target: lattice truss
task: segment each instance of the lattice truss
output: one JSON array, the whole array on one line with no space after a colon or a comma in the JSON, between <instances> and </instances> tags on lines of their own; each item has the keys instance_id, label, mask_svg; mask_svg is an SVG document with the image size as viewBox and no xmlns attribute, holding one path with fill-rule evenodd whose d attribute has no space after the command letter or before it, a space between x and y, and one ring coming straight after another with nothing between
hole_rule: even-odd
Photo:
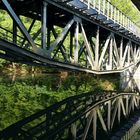
<instances>
[{"instance_id":1,"label":"lattice truss","mask_svg":"<svg viewBox=\"0 0 140 140\"><path fill-rule=\"evenodd\" d=\"M100 26L101 23L95 24L85 20L76 14L65 14L65 11L56 8L57 12L53 13L55 11L47 10L53 5L44 1L40 6L39 11L42 12L33 14L31 10L30 13L32 16L30 20L31 25L25 28L26 24L21 16L17 14L11 3L6 0L2 0L3 7L9 14L13 23L12 30L14 31L9 31L3 27L2 21L1 24L0 31L1 35L0 36L2 39L0 40L1 48L5 53L1 53L1 57L7 59L24 63L28 63L32 64L34 63L38 65L48 65L66 68L69 69L84 71L98 74L107 73L121 72L133 66L137 65L140 59L140 54L139 43L132 39L121 35L122 34L107 29ZM58 21L54 22L55 18L48 15L54 15Z\"/></svg>"}]
</instances>

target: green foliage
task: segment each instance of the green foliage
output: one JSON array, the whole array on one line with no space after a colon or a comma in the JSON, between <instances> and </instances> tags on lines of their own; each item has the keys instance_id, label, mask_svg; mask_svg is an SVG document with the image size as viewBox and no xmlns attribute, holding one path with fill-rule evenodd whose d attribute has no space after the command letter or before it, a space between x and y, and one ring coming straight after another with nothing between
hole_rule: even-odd
<instances>
[{"instance_id":1,"label":"green foliage","mask_svg":"<svg viewBox=\"0 0 140 140\"><path fill-rule=\"evenodd\" d=\"M131 0L111 0L111 1L113 4L114 5L123 12L129 17L130 17L130 18L133 22L138 23L136 24L140 26L140 17L139 19L140 12L134 5Z\"/></svg>"},{"instance_id":2,"label":"green foliage","mask_svg":"<svg viewBox=\"0 0 140 140\"><path fill-rule=\"evenodd\" d=\"M84 93L90 91L111 90L115 90L119 87L117 87L118 79L114 79L114 77L106 79L108 78L106 76L102 78L100 77L95 77L92 75L78 74L74 74L76 75L69 75L68 77L64 78L63 78L59 75L44 75L36 77L32 77L18 78L14 82L6 77L0 77L0 126L0 130L2 130L8 126L28 116L57 102L71 96L78 94Z\"/></svg>"}]
</instances>

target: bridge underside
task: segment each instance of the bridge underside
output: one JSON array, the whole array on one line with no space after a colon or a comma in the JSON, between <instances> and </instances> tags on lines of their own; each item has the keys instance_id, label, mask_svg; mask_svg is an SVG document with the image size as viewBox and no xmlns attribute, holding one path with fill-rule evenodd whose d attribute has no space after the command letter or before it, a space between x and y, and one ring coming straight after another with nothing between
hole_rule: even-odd
<instances>
[{"instance_id":1,"label":"bridge underside","mask_svg":"<svg viewBox=\"0 0 140 140\"><path fill-rule=\"evenodd\" d=\"M107 15L101 11L100 13L96 8L92 6L88 6L87 1L73 0L69 1L70 0L61 1L63 0L47 0L43 1L33 0L11 0L13 1L2 0L0 3L0 8L7 12L7 14L11 20L11 24L12 31L8 30L6 26L3 23L3 21L0 22L0 57L11 61L28 64L35 65L49 66L82 71L99 74L121 72L129 68L138 64L140 59L140 48L139 50L140 39L137 33L132 30L126 23L131 23L125 21L125 17L124 20L123 25L116 20L119 19L112 19L110 18L119 12L114 11L114 15ZM26 20L30 21L30 26L26 26Z\"/></svg>"}]
</instances>

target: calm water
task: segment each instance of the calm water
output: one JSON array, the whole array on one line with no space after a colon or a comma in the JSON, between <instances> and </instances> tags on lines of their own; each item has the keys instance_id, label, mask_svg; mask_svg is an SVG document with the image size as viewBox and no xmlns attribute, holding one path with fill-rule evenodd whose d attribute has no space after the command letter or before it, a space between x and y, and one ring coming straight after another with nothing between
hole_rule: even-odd
<instances>
[{"instance_id":1,"label":"calm water","mask_svg":"<svg viewBox=\"0 0 140 140\"><path fill-rule=\"evenodd\" d=\"M66 72L62 72L64 73L43 74L29 75L24 76L10 75L1 75L0 78L0 130L2 130L8 126L26 117L59 101L70 96L79 94L84 93L88 91L92 91L109 90L120 90L122 83L120 85L120 76L118 75L112 75L96 76L88 74L84 74L74 73L69 74ZM129 88L124 90L139 90L138 89L138 87L134 87L131 89L131 88L133 84L138 86L140 84L136 84L136 82L140 81L138 79L134 81L134 79L128 80L130 82L127 82L126 77L123 82L124 87L126 87L126 83L130 86ZM140 135L139 134L139 130L135 135L133 140L139 140Z\"/></svg>"},{"instance_id":2,"label":"calm water","mask_svg":"<svg viewBox=\"0 0 140 140\"><path fill-rule=\"evenodd\" d=\"M65 72L61 73L45 74L41 75L37 74L37 75L20 76L14 75L4 76L0 76L0 126L0 130L2 130L8 126L34 113L51 105L61 100L70 96L75 95L89 91L94 91L94 90L98 91L103 90L114 90L118 89L119 83L118 75L115 79L114 76L115 75L109 76L108 75L99 77L92 75L75 73L69 74Z\"/></svg>"}]
</instances>

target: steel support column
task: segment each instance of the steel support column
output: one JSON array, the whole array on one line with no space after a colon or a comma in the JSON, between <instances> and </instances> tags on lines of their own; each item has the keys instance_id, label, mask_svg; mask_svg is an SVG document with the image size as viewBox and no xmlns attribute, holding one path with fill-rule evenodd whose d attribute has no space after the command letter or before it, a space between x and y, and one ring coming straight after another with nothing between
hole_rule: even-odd
<instances>
[{"instance_id":1,"label":"steel support column","mask_svg":"<svg viewBox=\"0 0 140 140\"><path fill-rule=\"evenodd\" d=\"M78 64L78 59L79 45L78 41L79 31L79 23L80 22L76 21L76 25L75 34L75 43L74 47L75 45L74 52L74 63L77 64Z\"/></svg>"},{"instance_id":2,"label":"steel support column","mask_svg":"<svg viewBox=\"0 0 140 140\"><path fill-rule=\"evenodd\" d=\"M99 70L99 46L100 48L99 44L100 46L99 39L99 33L100 29L98 25L97 29L96 38L95 52L95 69L98 70Z\"/></svg>"},{"instance_id":3,"label":"steel support column","mask_svg":"<svg viewBox=\"0 0 140 140\"><path fill-rule=\"evenodd\" d=\"M13 43L16 44L17 44L17 26L14 20L13 23Z\"/></svg>"},{"instance_id":4,"label":"steel support column","mask_svg":"<svg viewBox=\"0 0 140 140\"><path fill-rule=\"evenodd\" d=\"M46 45L47 41L46 43L47 35L46 36L47 30L46 31L47 22L47 12L48 14L47 8L47 4L48 6L47 2L43 1L42 4L42 8L41 21L42 25L41 30L41 35L42 39L40 40L42 41L41 44L43 45L41 45L44 50L46 49Z\"/></svg>"}]
</instances>

